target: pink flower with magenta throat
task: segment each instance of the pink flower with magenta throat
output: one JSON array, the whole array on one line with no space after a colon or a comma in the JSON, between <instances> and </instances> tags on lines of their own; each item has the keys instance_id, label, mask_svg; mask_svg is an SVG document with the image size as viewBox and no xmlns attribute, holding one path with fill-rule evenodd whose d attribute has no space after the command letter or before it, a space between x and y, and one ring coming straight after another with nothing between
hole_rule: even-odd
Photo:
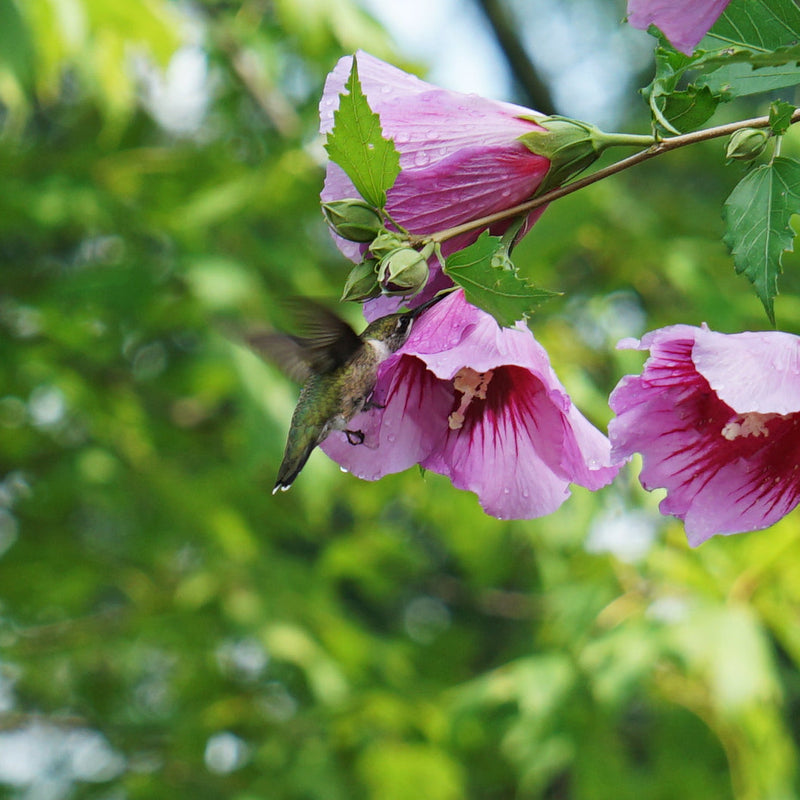
<instances>
[{"instance_id":1,"label":"pink flower with magenta throat","mask_svg":"<svg viewBox=\"0 0 800 800\"><path fill-rule=\"evenodd\" d=\"M550 160L534 153L518 139L527 133L544 130L532 118L538 114L523 107L438 88L361 51L356 54L360 82L372 110L379 115L384 137L391 138L400 154L401 173L388 193L386 210L397 223L414 235L429 234L511 208L531 198L550 168ZM333 129L333 117L352 65L352 56L341 59L328 77L320 105L321 131L325 135ZM352 182L338 165L329 161L321 200L325 202L358 197ZM479 229L448 240L442 247L445 254L464 248L479 236ZM364 246L335 237L337 245L348 258L360 262ZM429 296L450 284L431 259L432 272ZM369 318L393 311L400 301L381 299ZM500 234L509 226L509 220L491 226L491 233ZM528 226L544 212L541 207L530 215Z\"/></svg>"},{"instance_id":2,"label":"pink flower with magenta throat","mask_svg":"<svg viewBox=\"0 0 800 800\"><path fill-rule=\"evenodd\" d=\"M352 427L365 432L364 444L352 446L344 434L333 433L321 447L333 459L358 477L373 480L418 464L431 471L448 476L456 487L476 492L486 513L502 518L533 518L554 512L569 495L570 482L595 490L611 482L620 467L612 462L609 441L575 407L550 366L547 354L522 322L514 328L500 328L491 316L467 303L459 289L420 316L404 346L380 366L374 399L377 406L353 419Z\"/></svg>"},{"instance_id":3,"label":"pink flower with magenta throat","mask_svg":"<svg viewBox=\"0 0 800 800\"><path fill-rule=\"evenodd\" d=\"M721 334L706 328L678 325L650 332L641 341L625 340L618 346L651 352L641 375L624 377L612 394L609 403L617 415L608 428L615 455L623 458L639 451L644 461L640 479L645 489L666 488L667 494L659 510L683 519L690 544L696 546L715 534L727 534L766 528L791 511L800 502L800 338L779 331Z\"/></svg>"},{"instance_id":4,"label":"pink flower with magenta throat","mask_svg":"<svg viewBox=\"0 0 800 800\"><path fill-rule=\"evenodd\" d=\"M688 55L692 54L695 47L724 11L730 0L629 0L627 10L629 23L634 27L645 30L651 25L655 25L667 38L674 47Z\"/></svg>"}]
</instances>

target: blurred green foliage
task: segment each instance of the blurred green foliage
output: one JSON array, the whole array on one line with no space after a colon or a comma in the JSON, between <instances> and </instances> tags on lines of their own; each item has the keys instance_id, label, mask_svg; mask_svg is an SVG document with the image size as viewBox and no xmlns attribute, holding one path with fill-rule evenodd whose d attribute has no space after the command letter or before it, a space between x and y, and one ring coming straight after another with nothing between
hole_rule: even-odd
<instances>
[{"instance_id":1,"label":"blurred green foliage","mask_svg":"<svg viewBox=\"0 0 800 800\"><path fill-rule=\"evenodd\" d=\"M800 741L800 527L795 513L767 532L713 540L691 552L679 523L661 517L630 469L603 493L578 490L559 512L540 521L502 522L483 516L474 497L417 470L362 484L316 453L289 494L268 494L297 389L216 331L218 316L275 321L287 294L336 295L349 269L331 245L317 205L325 157L314 131L323 78L339 56L361 46L401 64L386 34L350 0L207 1L190 6L156 0L0 0L0 345L0 796L12 798L230 798L234 800L493 800L519 798L759 800L797 797ZM664 324L705 321L720 331L765 327L760 305L720 244L722 201L744 168L724 166L724 143L712 143L663 157L552 205L517 252L520 269L543 286L566 293L544 307L532 324L576 401L599 426L608 422L607 392L642 356L612 350L616 339ZM790 256L776 315L783 327L800 333L800 288ZM178 58L198 84L169 94L169 75ZM798 148L790 133L783 152Z\"/></svg>"}]
</instances>

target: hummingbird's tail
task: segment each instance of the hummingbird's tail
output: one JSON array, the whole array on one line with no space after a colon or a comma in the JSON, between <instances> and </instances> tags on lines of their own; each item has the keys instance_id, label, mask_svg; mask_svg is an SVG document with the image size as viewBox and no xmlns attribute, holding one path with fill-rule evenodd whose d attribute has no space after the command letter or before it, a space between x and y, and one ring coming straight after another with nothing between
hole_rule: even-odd
<instances>
[{"instance_id":1,"label":"hummingbird's tail","mask_svg":"<svg viewBox=\"0 0 800 800\"><path fill-rule=\"evenodd\" d=\"M288 447L278 471L278 473L274 487L272 491L273 496L279 490L286 491L290 488L297 476L305 465L316 444L316 442L298 453L289 452Z\"/></svg>"}]
</instances>

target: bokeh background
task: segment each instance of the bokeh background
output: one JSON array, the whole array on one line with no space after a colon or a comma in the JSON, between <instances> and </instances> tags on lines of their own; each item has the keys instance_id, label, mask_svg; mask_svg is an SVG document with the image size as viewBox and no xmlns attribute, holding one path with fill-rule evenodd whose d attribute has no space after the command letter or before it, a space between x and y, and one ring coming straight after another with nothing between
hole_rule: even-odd
<instances>
[{"instance_id":1,"label":"bokeh background","mask_svg":"<svg viewBox=\"0 0 800 800\"><path fill-rule=\"evenodd\" d=\"M475 497L416 469L369 484L344 474L318 451L289 494L270 494L297 388L219 333L214 320L275 321L287 294L336 298L349 268L331 244L317 205L325 165L316 112L326 71L358 46L448 86L586 118L610 128L647 133L647 112L636 90L651 78L652 39L623 25L624 4L604 1L438 0L399 3L347 0L0 0L0 796L22 800L93 798L105 800L520 800L547 799L784 800L800 796L800 518L793 513L769 531L715 539L691 551L679 522L658 515L658 498L639 489L635 462L612 486L594 495L579 488L559 512L541 520L502 522L483 516ZM609 421L608 393L622 375L639 369L642 355L612 349L618 338L679 321L730 332L768 326L762 308L721 244L720 206L744 168L724 165L723 142L712 142L654 160L553 204L516 253L522 273L560 293L530 323L578 405L601 428ZM781 328L800 333L798 258L789 255L776 310ZM718 122L764 112L760 98L721 111ZM783 152L798 150L790 133Z\"/></svg>"}]
</instances>

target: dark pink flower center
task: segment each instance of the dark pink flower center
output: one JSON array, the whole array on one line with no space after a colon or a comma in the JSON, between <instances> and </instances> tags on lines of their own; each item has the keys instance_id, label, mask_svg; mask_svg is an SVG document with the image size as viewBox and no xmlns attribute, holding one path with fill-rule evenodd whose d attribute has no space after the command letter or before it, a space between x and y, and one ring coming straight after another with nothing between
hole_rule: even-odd
<instances>
[{"instance_id":1,"label":"dark pink flower center","mask_svg":"<svg viewBox=\"0 0 800 800\"><path fill-rule=\"evenodd\" d=\"M488 422L496 429L500 419L517 434L524 425L523 420L535 417L534 407L536 398L543 389L542 384L526 369L507 364L481 374L466 366L457 373L452 382L454 391L452 408L448 418L448 428L455 433L462 432L471 436L475 427L483 427Z\"/></svg>"},{"instance_id":2,"label":"dark pink flower center","mask_svg":"<svg viewBox=\"0 0 800 800\"><path fill-rule=\"evenodd\" d=\"M753 505L773 495L779 483L783 495L800 494L800 414L765 414L753 412L738 414L718 397L705 378L696 370L686 347L675 347L674 360L661 354L658 366L647 371L646 380L652 385L671 385L674 400L673 427L661 433L680 436L682 430L695 432L669 458L676 458L683 464L676 474L684 484L691 484L695 492L701 491L719 471L732 465L741 464L747 478L738 495ZM676 341L675 345L688 344Z\"/></svg>"}]
</instances>

